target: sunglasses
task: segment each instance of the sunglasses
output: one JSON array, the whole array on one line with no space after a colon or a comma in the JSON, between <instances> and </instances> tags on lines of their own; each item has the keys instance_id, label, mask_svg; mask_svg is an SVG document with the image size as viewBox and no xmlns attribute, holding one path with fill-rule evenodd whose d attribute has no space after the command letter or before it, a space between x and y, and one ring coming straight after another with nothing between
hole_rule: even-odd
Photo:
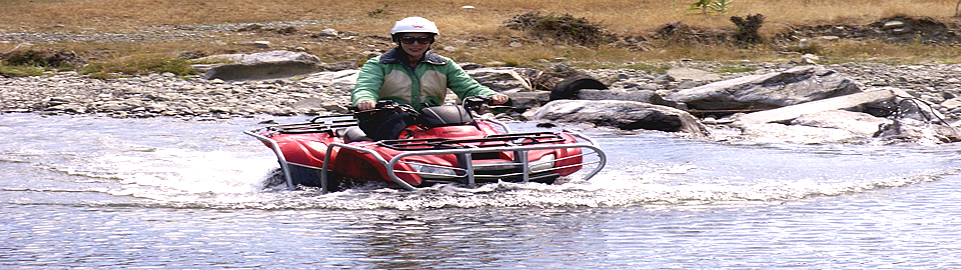
<instances>
[{"instance_id":1,"label":"sunglasses","mask_svg":"<svg viewBox=\"0 0 961 270\"><path fill-rule=\"evenodd\" d=\"M428 44L433 42L433 39L430 37L420 37L404 36L400 38L401 42L405 44L413 44L415 41L421 44Z\"/></svg>"}]
</instances>

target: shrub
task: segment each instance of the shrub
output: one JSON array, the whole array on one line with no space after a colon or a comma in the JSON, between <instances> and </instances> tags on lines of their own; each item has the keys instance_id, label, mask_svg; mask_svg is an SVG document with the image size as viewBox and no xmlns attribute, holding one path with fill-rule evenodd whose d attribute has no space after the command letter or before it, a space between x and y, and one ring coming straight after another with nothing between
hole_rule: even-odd
<instances>
[{"instance_id":1,"label":"shrub","mask_svg":"<svg viewBox=\"0 0 961 270\"><path fill-rule=\"evenodd\" d=\"M11 51L0 53L0 74L10 76L36 76L43 75L45 70L69 70L83 64L83 60L78 57L75 53L68 51L61 51L48 49L46 50L21 49L18 47Z\"/></svg>"},{"instance_id":2,"label":"shrub","mask_svg":"<svg viewBox=\"0 0 961 270\"><path fill-rule=\"evenodd\" d=\"M534 37L542 39L549 39L566 43L578 44L588 46L596 46L605 42L610 41L611 37L599 24L591 22L584 18L576 18L571 15L566 14L559 16L552 14L542 16L537 12L531 12L517 15L504 22L506 27L511 29L527 31Z\"/></svg>"}]
</instances>

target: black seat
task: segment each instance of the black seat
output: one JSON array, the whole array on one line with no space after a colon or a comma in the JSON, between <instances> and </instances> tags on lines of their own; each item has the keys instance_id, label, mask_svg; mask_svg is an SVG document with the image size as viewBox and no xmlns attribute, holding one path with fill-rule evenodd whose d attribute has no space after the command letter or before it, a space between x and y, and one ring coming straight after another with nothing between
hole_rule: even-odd
<instances>
[{"instance_id":1,"label":"black seat","mask_svg":"<svg viewBox=\"0 0 961 270\"><path fill-rule=\"evenodd\" d=\"M352 126L347 128L344 132L343 138L345 143L348 143L360 141L374 141L366 135L366 134L359 126Z\"/></svg>"},{"instance_id":2,"label":"black seat","mask_svg":"<svg viewBox=\"0 0 961 270\"><path fill-rule=\"evenodd\" d=\"M461 106L453 105L444 105L442 106L427 107L420 110L420 124L429 127L433 127L457 125L461 125L473 123L473 119L469 112Z\"/></svg>"}]
</instances>

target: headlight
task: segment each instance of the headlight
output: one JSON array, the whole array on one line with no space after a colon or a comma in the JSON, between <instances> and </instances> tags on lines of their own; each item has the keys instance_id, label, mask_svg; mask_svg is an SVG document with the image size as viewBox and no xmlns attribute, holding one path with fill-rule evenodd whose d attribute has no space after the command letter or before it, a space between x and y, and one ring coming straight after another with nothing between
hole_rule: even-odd
<instances>
[{"instance_id":1,"label":"headlight","mask_svg":"<svg viewBox=\"0 0 961 270\"><path fill-rule=\"evenodd\" d=\"M456 172L452 169L447 167L435 165L426 164L417 162L407 162L408 165L422 177L429 178L437 179L441 179L456 178L457 176Z\"/></svg>"},{"instance_id":2,"label":"headlight","mask_svg":"<svg viewBox=\"0 0 961 270\"><path fill-rule=\"evenodd\" d=\"M538 173L550 170L554 167L555 155L553 154L548 154L537 160L529 163L529 169L531 173Z\"/></svg>"}]
</instances>

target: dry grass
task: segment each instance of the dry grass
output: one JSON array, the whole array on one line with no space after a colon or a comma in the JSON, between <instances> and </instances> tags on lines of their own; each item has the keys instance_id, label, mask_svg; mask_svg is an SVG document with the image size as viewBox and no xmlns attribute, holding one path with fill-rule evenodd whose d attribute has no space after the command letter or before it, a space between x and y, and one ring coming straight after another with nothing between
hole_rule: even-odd
<instances>
[{"instance_id":1,"label":"dry grass","mask_svg":"<svg viewBox=\"0 0 961 270\"><path fill-rule=\"evenodd\" d=\"M667 23L679 21L692 26L706 28L734 28L728 18L733 15L763 14L767 17L761 35L772 35L794 24L837 23L866 24L883 17L898 14L947 18L954 14L955 0L735 0L727 14L704 14L686 9L695 0L600 0L596 1L564 0L496 0L478 1L456 0L385 0L363 1L303 0L223 0L214 2L189 0L4 0L0 4L0 32L130 32L144 26L267 22L278 21L315 20L321 23L304 31L314 31L328 27L367 35L384 36L394 20L408 16L423 16L436 21L443 32L438 46L447 44L461 47L456 51L443 53L463 62L501 61L509 64L526 65L537 59L565 58L577 61L608 62L640 62L673 61L683 58L702 60L725 60L748 59L763 61L774 61L790 58L767 46L760 46L751 51L720 46L673 46L666 44L649 51L632 51L606 46L591 49L568 45L559 50L557 43L529 42L521 49L504 46L511 40L524 39L525 33L504 29L503 22L515 15L533 11L548 14L568 14L599 23L613 33L624 36L646 34ZM67 43L34 45L74 50L88 57L110 60L135 55L175 54L184 51L196 51L205 54L256 50L252 48L235 45L252 37L233 35L218 38L222 43L175 41L146 44L133 43ZM921 61L939 60L957 61L961 49L920 45L898 46L876 43L851 43L827 44L822 53L830 59L891 58ZM301 47L327 61L354 59L365 56L343 50L348 46L363 47L368 45L305 39L301 36L263 35L255 38L270 41L284 48ZM0 51L7 51L17 44L0 42ZM470 45L452 44L452 40L468 40ZM475 9L463 9L469 4Z\"/></svg>"},{"instance_id":2,"label":"dry grass","mask_svg":"<svg viewBox=\"0 0 961 270\"><path fill-rule=\"evenodd\" d=\"M569 14L605 24L613 31L621 33L641 33L662 24L674 21L682 21L689 25L707 27L730 26L726 15L705 15L686 9L694 0L604 0L600 1L510 0L469 1L463 0L390 0L368 1L294 0L261 1L257 0L223 0L214 2L187 0L6 0L1 2L0 28L9 31L22 27L39 28L61 25L71 28L94 28L105 31L128 30L139 26L169 24L177 25L302 20L322 20L340 28L373 33L383 32L393 21L406 16L423 16L436 20L443 30L453 33L491 32L500 27L503 21L517 14L532 11L547 13ZM903 13L917 16L946 17L954 15L955 0L734 0L728 15L765 14L772 25L834 21L840 19L864 23L880 17ZM385 6L384 12L369 16ZM462 9L467 5L473 5L475 9Z\"/></svg>"}]
</instances>

